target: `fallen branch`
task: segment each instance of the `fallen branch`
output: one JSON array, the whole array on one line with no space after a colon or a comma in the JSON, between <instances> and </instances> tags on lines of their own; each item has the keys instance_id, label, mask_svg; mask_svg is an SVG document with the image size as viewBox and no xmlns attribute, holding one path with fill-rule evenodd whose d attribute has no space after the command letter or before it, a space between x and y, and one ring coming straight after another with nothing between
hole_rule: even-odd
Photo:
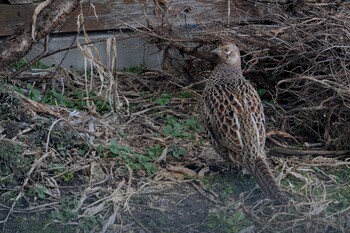
<instances>
[{"instance_id":1,"label":"fallen branch","mask_svg":"<svg viewBox=\"0 0 350 233\"><path fill-rule=\"evenodd\" d=\"M10 65L15 62L19 60L25 56L36 42L42 39L55 30L67 20L67 16L73 12L76 9L80 2L80 0L47 0L44 5L39 5L34 14L32 21L20 27L9 37L4 40L0 45L0 69Z\"/></svg>"},{"instance_id":2,"label":"fallen branch","mask_svg":"<svg viewBox=\"0 0 350 233\"><path fill-rule=\"evenodd\" d=\"M297 156L305 156L309 155L314 156L327 156L334 157L344 155L349 155L350 157L350 150L331 151L321 150L301 150L288 148L276 147L272 147L274 148L270 148L270 151L275 153L278 154L290 155Z\"/></svg>"}]
</instances>

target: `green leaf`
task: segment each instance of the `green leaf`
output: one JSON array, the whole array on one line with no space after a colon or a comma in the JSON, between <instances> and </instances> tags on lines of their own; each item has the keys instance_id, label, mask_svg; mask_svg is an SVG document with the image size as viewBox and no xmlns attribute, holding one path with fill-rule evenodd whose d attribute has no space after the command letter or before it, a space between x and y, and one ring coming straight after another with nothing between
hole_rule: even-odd
<instances>
[{"instance_id":1,"label":"green leaf","mask_svg":"<svg viewBox=\"0 0 350 233\"><path fill-rule=\"evenodd\" d=\"M32 100L37 101L37 102L41 100L41 94L39 90L35 88L30 84L28 84L27 87L30 91L29 96Z\"/></svg>"},{"instance_id":2,"label":"green leaf","mask_svg":"<svg viewBox=\"0 0 350 233\"><path fill-rule=\"evenodd\" d=\"M119 155L120 147L114 140L110 142L109 148L110 152L116 155Z\"/></svg>"},{"instance_id":3,"label":"green leaf","mask_svg":"<svg viewBox=\"0 0 350 233\"><path fill-rule=\"evenodd\" d=\"M101 154L104 150L105 149L102 144L99 144L96 148L97 153Z\"/></svg>"},{"instance_id":4,"label":"green leaf","mask_svg":"<svg viewBox=\"0 0 350 233\"><path fill-rule=\"evenodd\" d=\"M187 152L188 151L183 148L177 148L179 149L175 149L172 151L172 155L176 158L178 158L184 156Z\"/></svg>"},{"instance_id":5,"label":"green leaf","mask_svg":"<svg viewBox=\"0 0 350 233\"><path fill-rule=\"evenodd\" d=\"M171 99L170 95L166 93L165 93L161 95L162 96L156 99L155 100L154 102L159 105L164 106L165 106L170 103Z\"/></svg>"},{"instance_id":6,"label":"green leaf","mask_svg":"<svg viewBox=\"0 0 350 233\"><path fill-rule=\"evenodd\" d=\"M261 89L258 89L258 92L259 96L263 96L267 91L267 90L263 88L259 88Z\"/></svg>"},{"instance_id":7,"label":"green leaf","mask_svg":"<svg viewBox=\"0 0 350 233\"><path fill-rule=\"evenodd\" d=\"M163 128L163 132L168 135L173 135L173 131L174 131L172 126L168 125L167 125Z\"/></svg>"},{"instance_id":8,"label":"green leaf","mask_svg":"<svg viewBox=\"0 0 350 233\"><path fill-rule=\"evenodd\" d=\"M45 194L45 193L49 193L50 192L46 189L47 188L40 185L37 185L35 188L35 193L37 194L40 199L44 199L46 197Z\"/></svg>"}]
</instances>

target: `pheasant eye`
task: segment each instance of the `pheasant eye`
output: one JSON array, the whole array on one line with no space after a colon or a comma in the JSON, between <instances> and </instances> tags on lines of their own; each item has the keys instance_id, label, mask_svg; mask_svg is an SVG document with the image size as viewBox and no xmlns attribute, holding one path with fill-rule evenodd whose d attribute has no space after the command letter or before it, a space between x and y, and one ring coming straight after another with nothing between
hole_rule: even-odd
<instances>
[{"instance_id":1,"label":"pheasant eye","mask_svg":"<svg viewBox=\"0 0 350 233\"><path fill-rule=\"evenodd\" d=\"M224 51L225 54L230 54L232 52L227 48L225 48Z\"/></svg>"}]
</instances>

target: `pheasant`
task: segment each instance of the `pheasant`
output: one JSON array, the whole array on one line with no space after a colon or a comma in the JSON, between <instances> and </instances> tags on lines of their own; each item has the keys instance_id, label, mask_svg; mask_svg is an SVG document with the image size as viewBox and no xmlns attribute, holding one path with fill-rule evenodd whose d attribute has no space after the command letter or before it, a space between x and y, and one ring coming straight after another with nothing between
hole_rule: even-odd
<instances>
[{"instance_id":1,"label":"pheasant","mask_svg":"<svg viewBox=\"0 0 350 233\"><path fill-rule=\"evenodd\" d=\"M209 138L214 148L220 156L229 162L246 168L250 174L254 176L261 189L282 204L288 202L289 198L277 183L266 161L265 144L265 118L261 101L257 92L251 84L243 77L241 66L240 52L236 45L227 42L222 44L216 49L212 51L219 56L220 62L212 72L202 94L202 119Z\"/></svg>"}]
</instances>

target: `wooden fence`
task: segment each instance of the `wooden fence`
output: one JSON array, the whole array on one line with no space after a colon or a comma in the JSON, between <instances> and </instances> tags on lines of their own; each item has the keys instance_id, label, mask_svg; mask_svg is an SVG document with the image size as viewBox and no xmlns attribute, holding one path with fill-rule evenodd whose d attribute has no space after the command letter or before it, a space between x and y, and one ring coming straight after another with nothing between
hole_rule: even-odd
<instances>
[{"instance_id":1,"label":"wooden fence","mask_svg":"<svg viewBox=\"0 0 350 233\"><path fill-rule=\"evenodd\" d=\"M93 1L94 7L90 6L87 2L84 6L83 12L85 17L85 27L87 31L102 31L115 30L133 27L139 28L147 25L147 19L152 22L155 22L161 18L164 11L168 11L168 14L176 25L191 24L197 24L200 22L216 21L241 20L247 20L254 11L254 6L250 5L243 0L151 0L100 0ZM17 27L29 21L31 18L35 9L39 3L13 5L5 0L0 0L0 36L6 36L12 34ZM63 28L58 31L63 32L75 32L77 29L77 15L81 12L77 11ZM28 3L32 0L24 0Z\"/></svg>"}]
</instances>

